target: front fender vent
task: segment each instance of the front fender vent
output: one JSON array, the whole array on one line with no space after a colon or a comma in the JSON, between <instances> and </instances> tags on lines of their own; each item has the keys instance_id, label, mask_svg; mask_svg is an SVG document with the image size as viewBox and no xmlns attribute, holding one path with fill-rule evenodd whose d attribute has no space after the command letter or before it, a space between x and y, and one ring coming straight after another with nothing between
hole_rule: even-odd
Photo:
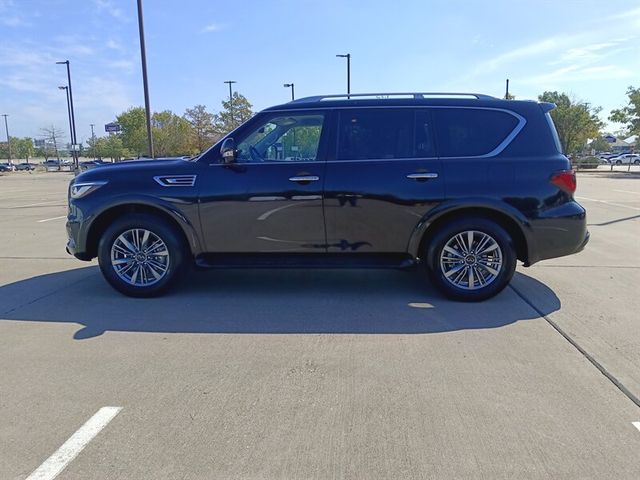
<instances>
[{"instance_id":1,"label":"front fender vent","mask_svg":"<svg viewBox=\"0 0 640 480\"><path fill-rule=\"evenodd\" d=\"M162 175L153 177L156 182L162 186L167 187L194 187L197 175Z\"/></svg>"}]
</instances>

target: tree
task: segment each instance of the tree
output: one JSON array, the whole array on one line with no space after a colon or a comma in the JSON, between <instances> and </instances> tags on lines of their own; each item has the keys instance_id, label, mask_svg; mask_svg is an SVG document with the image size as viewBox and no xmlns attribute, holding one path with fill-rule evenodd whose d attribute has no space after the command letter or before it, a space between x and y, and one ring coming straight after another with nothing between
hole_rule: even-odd
<instances>
[{"instance_id":1,"label":"tree","mask_svg":"<svg viewBox=\"0 0 640 480\"><path fill-rule=\"evenodd\" d=\"M188 121L168 110L165 111L153 113L152 122L155 155L158 157L186 155L190 153L189 142L191 134L191 126Z\"/></svg>"},{"instance_id":2,"label":"tree","mask_svg":"<svg viewBox=\"0 0 640 480\"><path fill-rule=\"evenodd\" d=\"M598 152L606 152L610 150L611 146L609 142L601 135L596 136L589 145L589 149Z\"/></svg>"},{"instance_id":3,"label":"tree","mask_svg":"<svg viewBox=\"0 0 640 480\"><path fill-rule=\"evenodd\" d=\"M567 154L574 154L583 149L588 139L597 137L603 124L598 115L601 109L592 107L590 104L570 97L566 93L550 92L547 91L538 97L541 102L548 102L555 103L557 107L550 112L557 130L563 150Z\"/></svg>"},{"instance_id":4,"label":"tree","mask_svg":"<svg viewBox=\"0 0 640 480\"><path fill-rule=\"evenodd\" d=\"M192 108L185 111L184 118L191 126L191 148L198 153L202 152L212 144L214 143L217 138L214 125L215 115L206 111L205 105L197 105Z\"/></svg>"},{"instance_id":5,"label":"tree","mask_svg":"<svg viewBox=\"0 0 640 480\"><path fill-rule=\"evenodd\" d=\"M120 136L123 147L133 152L138 156L149 155L147 140L146 121L145 110L141 107L132 107L116 117L117 123L121 124L122 130Z\"/></svg>"},{"instance_id":6,"label":"tree","mask_svg":"<svg viewBox=\"0 0 640 480\"><path fill-rule=\"evenodd\" d=\"M235 91L231 100L222 101L223 110L215 117L215 125L216 133L221 136L225 135L247 120L253 115L252 106L246 98L241 94Z\"/></svg>"},{"instance_id":7,"label":"tree","mask_svg":"<svg viewBox=\"0 0 640 480\"><path fill-rule=\"evenodd\" d=\"M17 158L23 159L27 162L34 154L35 150L33 142L33 138L25 137L21 139L16 139L16 148ZM13 147L13 141L12 144Z\"/></svg>"},{"instance_id":8,"label":"tree","mask_svg":"<svg viewBox=\"0 0 640 480\"><path fill-rule=\"evenodd\" d=\"M45 140L44 155L46 159L51 156L55 156L59 161L60 157L58 147L63 137L63 132L59 129L52 125L49 127L44 127L40 129L42 138Z\"/></svg>"},{"instance_id":9,"label":"tree","mask_svg":"<svg viewBox=\"0 0 640 480\"><path fill-rule=\"evenodd\" d=\"M608 119L613 122L624 124L626 129L625 134L630 135L640 135L640 88L635 88L631 85L626 92L629 98L627 106L620 109L613 109Z\"/></svg>"}]
</instances>

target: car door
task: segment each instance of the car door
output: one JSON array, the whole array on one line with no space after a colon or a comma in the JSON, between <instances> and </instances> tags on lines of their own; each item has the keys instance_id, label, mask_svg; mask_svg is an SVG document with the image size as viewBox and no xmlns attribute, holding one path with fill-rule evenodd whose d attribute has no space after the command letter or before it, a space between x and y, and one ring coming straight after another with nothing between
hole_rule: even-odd
<instances>
[{"instance_id":1,"label":"car door","mask_svg":"<svg viewBox=\"0 0 640 480\"><path fill-rule=\"evenodd\" d=\"M436 155L430 109L398 108L364 108L359 109L340 109L337 118L337 148L333 157L327 163L325 186L325 212L328 252L339 253L406 253L412 232L428 211L441 202L444 196L444 181L439 160Z\"/></svg>"},{"instance_id":2,"label":"car door","mask_svg":"<svg viewBox=\"0 0 640 480\"><path fill-rule=\"evenodd\" d=\"M214 160L206 170L205 178L200 181L200 215L206 250L210 252L303 252L314 253L325 252L325 230L322 206L326 148L325 114L321 111L263 113L234 134L237 151L236 162L228 164L222 162L219 153L214 152Z\"/></svg>"}]
</instances>

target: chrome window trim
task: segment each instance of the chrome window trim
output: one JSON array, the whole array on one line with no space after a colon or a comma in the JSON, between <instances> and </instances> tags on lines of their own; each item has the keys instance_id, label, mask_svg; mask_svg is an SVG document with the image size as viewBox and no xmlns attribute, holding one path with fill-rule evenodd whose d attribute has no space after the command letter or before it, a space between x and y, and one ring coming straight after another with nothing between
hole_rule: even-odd
<instances>
[{"instance_id":1,"label":"chrome window trim","mask_svg":"<svg viewBox=\"0 0 640 480\"><path fill-rule=\"evenodd\" d=\"M511 132L498 146L491 151L485 154L472 156L442 156L434 158L447 159L462 159L485 158L492 158L504 151L522 130L527 122L525 118L517 113L507 109L496 107L464 106L448 106L444 105L440 106L402 105L404 106L357 106L304 108L307 110L322 110L326 111L331 110L388 109L399 109L403 108L420 109L467 109L497 111L503 112L511 115L517 119L518 123ZM280 110L271 110L268 112L286 112L292 110L286 109ZM412 157L407 158L396 158L387 160L415 159ZM337 160L342 162L347 161L354 161L352 160ZM367 159L361 161L372 161Z\"/></svg>"}]
</instances>

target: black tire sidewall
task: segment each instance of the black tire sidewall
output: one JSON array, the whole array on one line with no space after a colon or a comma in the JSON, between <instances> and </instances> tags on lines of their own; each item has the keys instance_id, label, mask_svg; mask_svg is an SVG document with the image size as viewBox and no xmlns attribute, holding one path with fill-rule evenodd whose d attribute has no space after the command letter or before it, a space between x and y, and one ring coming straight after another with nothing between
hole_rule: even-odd
<instances>
[{"instance_id":1,"label":"black tire sidewall","mask_svg":"<svg viewBox=\"0 0 640 480\"><path fill-rule=\"evenodd\" d=\"M495 296L507 286L514 274L517 260L512 240L507 231L494 221L481 218L460 218L441 227L431 240L427 248L427 265L431 279L435 286L447 296L455 300L466 301L481 301ZM457 234L469 230L473 230L485 233L494 238L502 251L503 259L503 266L495 280L487 286L476 290L466 290L456 287L449 282L442 271L439 260L442 250L451 237Z\"/></svg>"},{"instance_id":2,"label":"black tire sidewall","mask_svg":"<svg viewBox=\"0 0 640 480\"><path fill-rule=\"evenodd\" d=\"M123 294L134 297L150 297L159 295L168 289L184 269L185 248L182 239L176 229L162 218L146 214L130 214L117 220L108 227L100 239L98 247L98 261L103 275L110 285ZM142 228L152 232L164 241L168 249L170 258L168 271L162 279L156 283L147 287L134 286L127 283L117 275L111 263L111 249L114 242L121 233L134 228Z\"/></svg>"}]
</instances>

